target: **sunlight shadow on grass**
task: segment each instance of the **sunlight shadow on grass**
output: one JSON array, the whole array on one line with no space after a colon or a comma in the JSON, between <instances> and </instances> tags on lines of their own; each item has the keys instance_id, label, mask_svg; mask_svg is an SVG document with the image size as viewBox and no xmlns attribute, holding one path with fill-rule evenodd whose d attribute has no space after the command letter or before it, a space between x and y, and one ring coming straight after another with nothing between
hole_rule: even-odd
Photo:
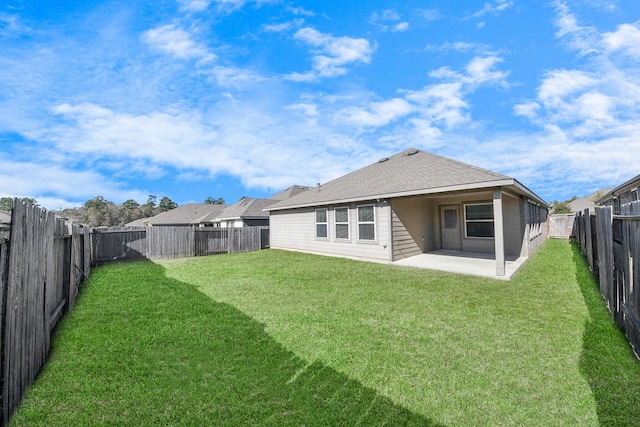
<instances>
[{"instance_id":1,"label":"sunlight shadow on grass","mask_svg":"<svg viewBox=\"0 0 640 427\"><path fill-rule=\"evenodd\" d=\"M581 371L586 378L591 388L597 407L598 418L601 425L632 425L640 419L640 362L634 357L626 337L613 321L603 299L600 294L596 279L591 275L585 258L576 243L572 242L573 259L576 272L576 278L589 313L589 320L585 323L583 339L583 350L580 363ZM638 375L628 375L635 371Z\"/></svg>"},{"instance_id":2,"label":"sunlight shadow on grass","mask_svg":"<svg viewBox=\"0 0 640 427\"><path fill-rule=\"evenodd\" d=\"M49 364L30 391L14 419L11 426L108 424L131 425L301 426L356 426L360 425L429 426L437 424L394 403L374 390L317 361L305 361L286 349L265 333L264 326L228 304L215 302L191 285L166 277L163 267L146 261L124 263L96 269L91 281L82 292L75 309L62 323L56 334Z\"/></svg>"}]
</instances>

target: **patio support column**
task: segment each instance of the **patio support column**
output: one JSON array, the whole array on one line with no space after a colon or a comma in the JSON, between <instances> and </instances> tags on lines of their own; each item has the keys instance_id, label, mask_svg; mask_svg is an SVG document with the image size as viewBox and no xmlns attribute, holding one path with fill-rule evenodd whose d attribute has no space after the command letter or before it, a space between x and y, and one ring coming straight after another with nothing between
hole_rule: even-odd
<instances>
[{"instance_id":1,"label":"patio support column","mask_svg":"<svg viewBox=\"0 0 640 427\"><path fill-rule=\"evenodd\" d=\"M495 251L496 269L496 276L505 276L506 273L505 268L505 259L504 236L504 225L502 203L502 189L498 189L493 191L494 230Z\"/></svg>"}]
</instances>

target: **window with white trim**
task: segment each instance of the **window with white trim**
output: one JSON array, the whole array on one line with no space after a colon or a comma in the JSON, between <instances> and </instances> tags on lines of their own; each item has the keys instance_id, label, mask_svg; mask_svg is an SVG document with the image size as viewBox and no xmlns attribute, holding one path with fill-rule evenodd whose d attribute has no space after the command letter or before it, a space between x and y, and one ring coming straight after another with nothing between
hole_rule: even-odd
<instances>
[{"instance_id":1,"label":"window with white trim","mask_svg":"<svg viewBox=\"0 0 640 427\"><path fill-rule=\"evenodd\" d=\"M326 208L324 208L315 210L316 237L317 238L324 238L324 239L328 238L328 224L327 217L328 217Z\"/></svg>"},{"instance_id":2,"label":"window with white trim","mask_svg":"<svg viewBox=\"0 0 640 427\"><path fill-rule=\"evenodd\" d=\"M465 236L469 238L495 238L493 205L492 203L479 203L477 204L465 204L464 208L465 218Z\"/></svg>"},{"instance_id":3,"label":"window with white trim","mask_svg":"<svg viewBox=\"0 0 640 427\"><path fill-rule=\"evenodd\" d=\"M349 230L349 209L346 207L343 207L334 209L335 231L335 239L349 239L350 235Z\"/></svg>"},{"instance_id":4,"label":"window with white trim","mask_svg":"<svg viewBox=\"0 0 640 427\"><path fill-rule=\"evenodd\" d=\"M362 206L358 206L357 210L358 226L358 240L367 240L371 241L375 240L375 214L374 205L364 205Z\"/></svg>"}]
</instances>

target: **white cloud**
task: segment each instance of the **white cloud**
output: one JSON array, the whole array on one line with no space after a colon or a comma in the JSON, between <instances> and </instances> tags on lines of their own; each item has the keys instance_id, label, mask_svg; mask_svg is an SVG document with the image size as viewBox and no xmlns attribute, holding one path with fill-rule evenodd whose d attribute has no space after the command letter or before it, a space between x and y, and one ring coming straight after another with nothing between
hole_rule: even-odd
<instances>
[{"instance_id":1,"label":"white cloud","mask_svg":"<svg viewBox=\"0 0 640 427\"><path fill-rule=\"evenodd\" d=\"M368 40L360 38L340 37L335 37L330 34L324 34L308 26L297 31L294 36L294 39L305 43L313 47L312 71L304 73L294 73L285 77L294 81L312 81L324 77L335 77L348 73L346 66L354 64L366 64L370 62L373 49Z\"/></svg>"},{"instance_id":2,"label":"white cloud","mask_svg":"<svg viewBox=\"0 0 640 427\"><path fill-rule=\"evenodd\" d=\"M621 24L616 31L603 34L603 42L607 50L612 53L621 53L635 58L640 59L640 28L637 23L635 24Z\"/></svg>"},{"instance_id":3,"label":"white cloud","mask_svg":"<svg viewBox=\"0 0 640 427\"><path fill-rule=\"evenodd\" d=\"M494 69L494 66L503 61L502 59L494 55L490 56L474 57L469 63L466 68L468 74L465 79L465 83L473 85L488 83L506 84L506 80L509 74L509 71L499 71Z\"/></svg>"},{"instance_id":4,"label":"white cloud","mask_svg":"<svg viewBox=\"0 0 640 427\"><path fill-rule=\"evenodd\" d=\"M409 23L405 21L399 22L402 19L395 9L388 9L378 12L373 12L368 21L382 31L402 32L409 29Z\"/></svg>"},{"instance_id":5,"label":"white cloud","mask_svg":"<svg viewBox=\"0 0 640 427\"><path fill-rule=\"evenodd\" d=\"M473 14L472 17L479 17L489 13L493 14L497 14L513 6L513 0L498 0L493 4L486 2L485 1L483 9Z\"/></svg>"},{"instance_id":6,"label":"white cloud","mask_svg":"<svg viewBox=\"0 0 640 427\"><path fill-rule=\"evenodd\" d=\"M142 40L157 50L167 53L181 59L192 59L196 58L200 59L211 60L215 59L215 55L209 53L206 47L195 42L189 33L177 27L173 24L169 24L146 31L142 36Z\"/></svg>"},{"instance_id":7,"label":"white cloud","mask_svg":"<svg viewBox=\"0 0 640 427\"><path fill-rule=\"evenodd\" d=\"M410 100L418 105L424 118L434 125L450 128L465 122L469 121L468 104L464 98L465 93L462 82L458 82L442 83L428 86L418 91L411 91L407 92L406 99Z\"/></svg>"},{"instance_id":8,"label":"white cloud","mask_svg":"<svg viewBox=\"0 0 640 427\"><path fill-rule=\"evenodd\" d=\"M358 126L373 127L379 127L384 126L405 116L412 112L413 108L406 100L398 98L394 98L387 101L377 102L372 102L364 109L353 107L346 108L338 112L338 119Z\"/></svg>"},{"instance_id":9,"label":"white cloud","mask_svg":"<svg viewBox=\"0 0 640 427\"><path fill-rule=\"evenodd\" d=\"M34 161L17 161L0 156L0 163L3 167L0 171L0 180L3 184L0 197L34 197L40 205L49 209L58 209L62 207L69 207L81 201L100 195L104 196L108 199L122 201L131 198L140 200L147 195L142 191L133 191L125 189L118 182L92 170L76 171L68 169L68 163L59 164L49 161L44 162ZM77 200L68 200L53 196L57 194L73 194Z\"/></svg>"},{"instance_id":10,"label":"white cloud","mask_svg":"<svg viewBox=\"0 0 640 427\"><path fill-rule=\"evenodd\" d=\"M391 31L394 32L403 32L408 30L409 28L409 23L407 22L401 22L397 24L393 26L392 25Z\"/></svg>"},{"instance_id":11,"label":"white cloud","mask_svg":"<svg viewBox=\"0 0 640 427\"><path fill-rule=\"evenodd\" d=\"M571 47L577 50L582 55L587 55L596 52L599 36L595 28L586 26L581 26L566 4L560 1L556 1L555 4L557 14L556 23L558 30L555 35L560 38L564 37L568 40Z\"/></svg>"},{"instance_id":12,"label":"white cloud","mask_svg":"<svg viewBox=\"0 0 640 427\"><path fill-rule=\"evenodd\" d=\"M263 28L265 31L272 32L276 32L280 33L283 32L287 32L295 28L301 27L304 23L304 19L298 19L286 22L278 24L274 24L264 25Z\"/></svg>"},{"instance_id":13,"label":"white cloud","mask_svg":"<svg viewBox=\"0 0 640 427\"><path fill-rule=\"evenodd\" d=\"M286 9L289 12L295 15L299 15L311 17L316 16L316 13L312 11L305 9L301 7L295 7L287 6Z\"/></svg>"},{"instance_id":14,"label":"white cloud","mask_svg":"<svg viewBox=\"0 0 640 427\"><path fill-rule=\"evenodd\" d=\"M200 12L206 10L209 6L213 0L178 0L179 5L181 10L189 11L194 12Z\"/></svg>"},{"instance_id":15,"label":"white cloud","mask_svg":"<svg viewBox=\"0 0 640 427\"><path fill-rule=\"evenodd\" d=\"M556 36L566 41L569 48L577 51L580 56L589 54L590 60L583 68L552 70L546 73L538 89L535 101L528 101L515 108L516 113L523 115L540 125L562 125L564 133L577 138L587 138L595 143L601 138L606 138L610 135L616 135L640 118L640 79L637 74L636 54L640 51L637 47L640 36L640 31L636 26L628 24L620 25L616 31L600 33L594 28L582 26L564 3L556 3L558 32ZM539 105L535 111L526 106Z\"/></svg>"},{"instance_id":16,"label":"white cloud","mask_svg":"<svg viewBox=\"0 0 640 427\"><path fill-rule=\"evenodd\" d=\"M563 180L573 183L588 183L597 180L616 184L638 174L636 162L629 160L629 153L640 151L640 78L637 72L640 35L636 24L622 24L614 32L599 32L596 28L581 25L565 3L556 1L556 24L559 28L556 36L580 57L589 57L574 69L554 69L545 73L537 90L535 98L514 106L514 113L526 117L541 128L541 132L532 139L530 146L538 146L535 157L538 171L545 170L547 186L560 185ZM530 179L535 183L539 181L533 168Z\"/></svg>"},{"instance_id":17,"label":"white cloud","mask_svg":"<svg viewBox=\"0 0 640 427\"><path fill-rule=\"evenodd\" d=\"M434 21L440 18L441 17L441 13L436 9L418 9L414 12L425 21Z\"/></svg>"},{"instance_id":18,"label":"white cloud","mask_svg":"<svg viewBox=\"0 0 640 427\"><path fill-rule=\"evenodd\" d=\"M346 161L352 154L356 160L370 150L366 145L319 124L317 107L309 103L289 106L281 110L265 102L242 103L232 100L218 102L206 115L192 110L169 110L137 115L114 111L94 104L60 105L55 111L64 121L50 130L47 136L58 152L63 153L69 158L90 162L94 159L109 158L111 162L120 164L120 170L132 170L132 166L141 163L150 167L174 168L184 173L194 172L202 176L228 175L238 177L248 188L284 189L293 182L306 183L325 182L349 171L353 166L353 160ZM291 120L291 110L296 110L305 115L307 120Z\"/></svg>"}]
</instances>

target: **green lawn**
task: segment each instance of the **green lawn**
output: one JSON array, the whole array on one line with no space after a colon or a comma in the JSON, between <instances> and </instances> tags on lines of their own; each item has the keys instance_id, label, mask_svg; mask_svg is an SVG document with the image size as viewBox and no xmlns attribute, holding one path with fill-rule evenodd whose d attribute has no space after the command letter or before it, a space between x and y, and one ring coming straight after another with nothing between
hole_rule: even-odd
<instances>
[{"instance_id":1,"label":"green lawn","mask_svg":"<svg viewBox=\"0 0 640 427\"><path fill-rule=\"evenodd\" d=\"M624 337L613 324L580 253L567 241L549 240L510 282L271 250L242 254L152 262L121 263L95 268L74 310L57 329L50 361L14 417L12 426L123 425L270 425L274 426L381 425L636 425L640 419L640 362L634 357Z\"/></svg>"}]
</instances>

